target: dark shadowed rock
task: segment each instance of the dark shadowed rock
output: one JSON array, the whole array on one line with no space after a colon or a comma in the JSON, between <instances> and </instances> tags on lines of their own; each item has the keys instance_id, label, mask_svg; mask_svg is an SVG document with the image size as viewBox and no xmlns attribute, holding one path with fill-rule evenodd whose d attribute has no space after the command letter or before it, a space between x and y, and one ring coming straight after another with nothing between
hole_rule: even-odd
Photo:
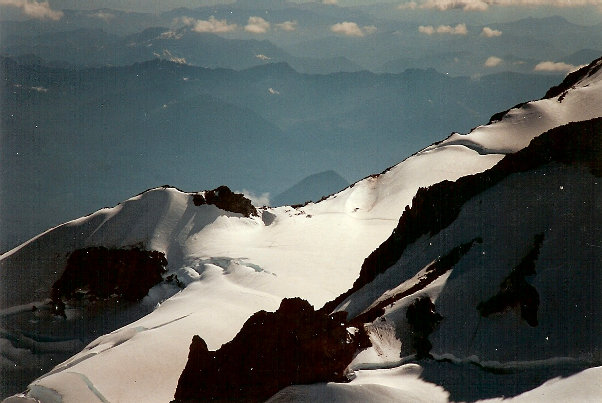
<instances>
[{"instance_id":1,"label":"dark shadowed rock","mask_svg":"<svg viewBox=\"0 0 602 403\"><path fill-rule=\"evenodd\" d=\"M210 401L263 401L281 389L291 385L333 381L346 382L345 370L358 349L370 344L363 329L353 334L347 331L346 312L329 315L320 314L306 301L299 298L283 299L278 310L272 314L261 310L250 317L235 338L214 352L208 352L206 345L200 337L194 336L190 349L189 359L179 380L175 396L175 402Z\"/></svg>"},{"instance_id":2,"label":"dark shadowed rock","mask_svg":"<svg viewBox=\"0 0 602 403\"><path fill-rule=\"evenodd\" d=\"M216 189L194 194L193 197L193 202L196 206L207 205L214 205L223 210L244 215L245 217L258 216L258 212L252 204L251 201L242 194L232 192L227 186L221 186Z\"/></svg>"},{"instance_id":3,"label":"dark shadowed rock","mask_svg":"<svg viewBox=\"0 0 602 403\"><path fill-rule=\"evenodd\" d=\"M76 250L70 254L64 271L59 279L53 285L51 295L57 315L64 315L64 299L85 297L89 299L103 299L114 295L129 301L136 301L142 299L153 286L161 282L167 261L163 253L156 251L148 251L137 248L123 249L111 249L104 247L91 247Z\"/></svg>"},{"instance_id":4,"label":"dark shadowed rock","mask_svg":"<svg viewBox=\"0 0 602 403\"><path fill-rule=\"evenodd\" d=\"M429 297L420 297L413 302L408 308L406 314L406 318L410 326L412 345L416 352L416 359L431 358L430 351L432 347L432 343L428 340L428 336L437 328L443 317L436 312L435 306Z\"/></svg>"}]
</instances>

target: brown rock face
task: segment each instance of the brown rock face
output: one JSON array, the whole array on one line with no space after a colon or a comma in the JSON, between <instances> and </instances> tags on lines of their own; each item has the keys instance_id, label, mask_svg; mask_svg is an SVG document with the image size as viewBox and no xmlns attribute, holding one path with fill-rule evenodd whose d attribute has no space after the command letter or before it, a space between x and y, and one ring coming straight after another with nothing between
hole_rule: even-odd
<instances>
[{"instance_id":1,"label":"brown rock face","mask_svg":"<svg viewBox=\"0 0 602 403\"><path fill-rule=\"evenodd\" d=\"M263 401L288 385L334 381L347 382L344 372L357 350L367 343L367 337L362 330L353 335L348 332L344 313L325 315L316 312L308 302L299 298L283 300L278 310L272 314L261 310L250 317L237 336L230 342L223 345L218 351L209 352L205 343L200 337L194 335L187 364L179 380L175 396L176 402L207 401Z\"/></svg>"}]
</instances>

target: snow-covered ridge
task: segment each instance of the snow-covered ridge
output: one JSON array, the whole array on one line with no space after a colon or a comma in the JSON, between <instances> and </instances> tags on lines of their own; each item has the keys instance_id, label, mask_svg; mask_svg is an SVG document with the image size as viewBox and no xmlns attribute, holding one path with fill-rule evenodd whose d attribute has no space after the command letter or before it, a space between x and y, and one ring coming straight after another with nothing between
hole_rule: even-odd
<instances>
[{"instance_id":1,"label":"snow-covered ridge","mask_svg":"<svg viewBox=\"0 0 602 403\"><path fill-rule=\"evenodd\" d=\"M600 116L600 106L594 101L599 97L595 93L600 91L600 82L602 62L601 58L570 74L554 91L550 90L542 100L522 104L506 112L491 124L478 127L466 135L456 133L436 146L459 144L469 147L484 153L508 153L515 152L527 146L534 137L548 130L570 122L582 121Z\"/></svg>"},{"instance_id":2,"label":"snow-covered ridge","mask_svg":"<svg viewBox=\"0 0 602 403\"><path fill-rule=\"evenodd\" d=\"M185 365L192 336L198 333L213 351L234 337L246 319L259 310L275 310L283 297L301 297L318 307L350 288L357 277L364 259L389 236L419 188L481 172L495 165L506 153L519 150L543 132L566 123L602 116L602 78L599 70L573 84L568 91L553 98L531 102L510 111L500 121L476 128L467 135L454 134L442 142L426 148L380 175L369 177L320 202L300 207L259 208L257 217L231 213L210 205L196 206L191 194L171 188L157 188L132 198L121 204L59 226L0 256L0 304L4 343L1 349L3 370L9 371L15 365L39 365L39 359L4 338L33 331L39 340L63 326L69 328L73 322L58 322L36 316L28 311L33 301L44 301L52 285L60 275L69 252L89 246L123 247L141 244L148 249L165 253L168 261L168 275L175 275L186 286L182 291L170 284L156 285L142 302L149 314L117 330L109 329L80 352L31 384L29 396L40 397L54 390L65 403L97 399L96 391L108 401L168 401L172 399L180 373ZM131 361L136 356L135 365L150 369L143 374L124 364ZM381 343L385 351L396 340L394 332L391 341ZM442 286L442 279L431 284L432 289ZM493 253L495 246L485 243L488 252ZM440 255L449 250L443 241ZM418 250L410 256L421 256Z\"/></svg>"}]
</instances>

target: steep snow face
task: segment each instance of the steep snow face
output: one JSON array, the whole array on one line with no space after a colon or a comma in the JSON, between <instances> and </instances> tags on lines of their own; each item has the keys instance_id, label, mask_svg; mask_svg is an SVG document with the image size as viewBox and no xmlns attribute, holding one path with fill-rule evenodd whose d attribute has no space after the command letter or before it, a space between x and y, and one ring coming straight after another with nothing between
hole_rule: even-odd
<instances>
[{"instance_id":1,"label":"steep snow face","mask_svg":"<svg viewBox=\"0 0 602 403\"><path fill-rule=\"evenodd\" d=\"M186 362L190 340L198 333L212 350L232 339L248 317L259 309L275 310L283 297L301 296L318 307L348 289L356 278L365 257L388 237L419 187L428 186L446 179L451 180L490 168L507 152L519 149L548 128L570 121L602 116L602 82L599 72L586 76L566 93L554 98L533 102L512 110L499 122L477 128L467 135L453 135L441 143L428 147L382 174L367 178L321 202L296 209L289 207L258 209L258 216L244 217L209 205L195 206L191 194L168 188L153 189L116 206L52 229L0 257L0 303L3 333L10 340L32 329L29 320L12 321L13 315L25 315L35 301L42 305L54 281L59 278L68 253L79 248L99 245L114 247L138 245L165 253L169 262L167 275L175 275L185 288L181 291L173 285L163 283L153 288L140 304L139 319L117 330L107 325L103 330L107 333L30 385L28 396L40 398L57 392L65 403L97 399L99 394L108 401L168 401L172 399L179 376ZM405 273L408 279L433 259L455 246L455 241L469 241L454 233L453 243L442 240L428 253L417 249L407 254L416 258L412 266L417 271ZM467 256L475 261L478 249L500 257L509 247L496 252L493 234L480 245L472 247ZM29 350L17 351L9 341L10 359L5 368L24 362ZM399 345L396 334L382 330L395 355ZM38 340L59 328L60 324L50 323L43 332L35 325ZM487 290L493 292L507 273L500 269ZM448 347L461 356L467 351L459 341ZM441 276L429 289L443 288L447 281ZM521 251L515 251L503 259L518 259ZM384 350L389 348L386 340L380 344ZM494 205L496 201L494 195L487 201ZM359 358L367 365L375 362ZM444 322L439 331L445 332Z\"/></svg>"},{"instance_id":2,"label":"steep snow face","mask_svg":"<svg viewBox=\"0 0 602 403\"><path fill-rule=\"evenodd\" d=\"M588 170L553 164L533 171L512 175L497 185L470 200L452 224L434 236L424 236L408 247L398 262L348 298L339 306L354 316L396 295L401 295L427 275L430 264L457 246L479 238L462 257L435 281L404 297L393 301L371 325L375 335L388 334L382 338L396 343L397 358L413 354L412 342L407 337L412 331L406 317L407 307L420 296L430 296L443 319L439 327L430 337L435 355L450 354L463 358L475 356L484 361L512 361L541 360L556 357L570 357L595 364L601 362L602 318L602 274L598 267L602 259L602 232L599 225L602 219L602 179L591 174ZM526 281L536 292L539 301L536 310L537 325L530 324L521 315L521 305L528 302L512 303L501 312L483 316L477 307L500 292L503 283L527 255L537 246L535 240L538 234L544 235L534 262L535 273L526 275ZM379 355L371 356L367 354L355 362L361 366L379 363Z\"/></svg>"}]
</instances>

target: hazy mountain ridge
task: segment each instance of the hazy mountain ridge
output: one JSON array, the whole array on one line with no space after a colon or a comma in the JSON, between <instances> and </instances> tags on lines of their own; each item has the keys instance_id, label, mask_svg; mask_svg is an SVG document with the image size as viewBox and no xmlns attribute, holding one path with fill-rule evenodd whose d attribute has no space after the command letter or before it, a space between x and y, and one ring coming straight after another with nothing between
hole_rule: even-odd
<instances>
[{"instance_id":1,"label":"hazy mountain ridge","mask_svg":"<svg viewBox=\"0 0 602 403\"><path fill-rule=\"evenodd\" d=\"M325 51L335 55L344 54L353 54L358 56L353 61L373 71L399 72L412 67L426 68L431 67L453 75L472 74L501 71L533 72L536 65L543 61L559 61L575 52L576 49L586 49L591 47L588 42L583 41L584 36L590 37L597 42L601 39L599 25L591 26L582 26L572 23L561 17L550 18L527 18L508 23L494 23L483 25L466 25L466 35L453 35L443 36L429 35L419 32L419 27L427 24L419 22L390 23L372 35L359 38L352 43L343 37L327 37L304 41L282 47L292 54L307 56L315 56ZM484 27L498 31L498 35L489 37L482 34ZM486 61L492 56L499 59L494 65L487 65ZM452 48L455 55L449 55Z\"/></svg>"},{"instance_id":2,"label":"hazy mountain ridge","mask_svg":"<svg viewBox=\"0 0 602 403\"><path fill-rule=\"evenodd\" d=\"M2 52L9 56L16 57L28 54L32 54L54 63L63 62L78 68L106 66L122 66L158 58L183 62L203 67L243 69L267 62L257 57L262 55L275 61L294 60L291 56L266 40L253 40L227 39L211 33L196 33L188 29L173 30L162 27L152 27L138 33L122 36L111 35L99 29L94 30L82 28L77 30L47 34L31 38L20 37L4 39L2 45Z\"/></svg>"}]
</instances>

